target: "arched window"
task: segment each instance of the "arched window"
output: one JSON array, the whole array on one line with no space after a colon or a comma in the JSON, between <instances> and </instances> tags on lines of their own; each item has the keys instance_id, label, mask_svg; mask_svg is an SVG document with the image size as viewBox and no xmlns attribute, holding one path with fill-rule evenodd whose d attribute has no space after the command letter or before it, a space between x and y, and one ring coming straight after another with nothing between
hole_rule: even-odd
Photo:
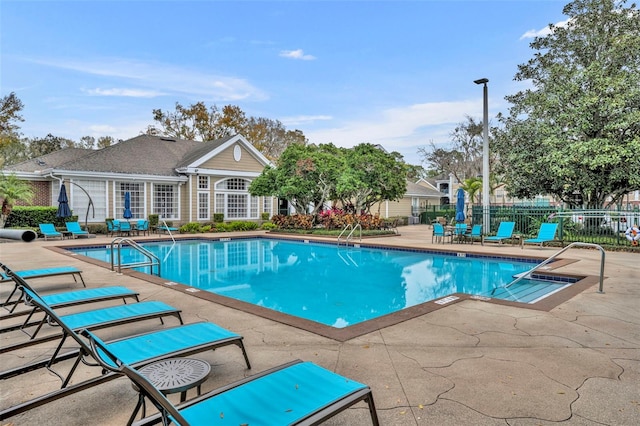
<instances>
[{"instance_id":1,"label":"arched window","mask_svg":"<svg viewBox=\"0 0 640 426\"><path fill-rule=\"evenodd\" d=\"M215 186L215 212L224 214L225 220L230 219L258 219L258 203L259 197L252 197L248 192L250 181L242 178L229 178L217 182Z\"/></svg>"}]
</instances>

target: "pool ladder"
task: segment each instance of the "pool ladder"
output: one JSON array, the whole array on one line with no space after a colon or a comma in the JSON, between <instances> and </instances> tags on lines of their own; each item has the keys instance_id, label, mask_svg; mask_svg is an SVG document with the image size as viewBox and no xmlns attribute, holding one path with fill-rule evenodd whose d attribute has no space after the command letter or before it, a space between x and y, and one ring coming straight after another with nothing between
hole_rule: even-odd
<instances>
[{"instance_id":1,"label":"pool ladder","mask_svg":"<svg viewBox=\"0 0 640 426\"><path fill-rule=\"evenodd\" d=\"M354 226L351 224L347 224L343 229L339 235L337 239L337 245L340 245L342 238L346 231L350 230L349 234L345 237L344 241L346 246L352 238L356 230L359 230L359 239L361 242L362 236L362 228L360 224L359 223Z\"/></svg>"},{"instance_id":2,"label":"pool ladder","mask_svg":"<svg viewBox=\"0 0 640 426\"><path fill-rule=\"evenodd\" d=\"M509 287L526 278L531 278L531 274L536 270L548 264L557 258L561 254L571 248L577 246L590 247L599 249L601 253L601 260L599 280L599 293L604 293L603 288L603 284L605 260L605 251L600 245L591 243L577 242L573 242L548 258L528 271L519 275L515 280L508 284L493 289L491 293L493 295L497 289L508 289Z\"/></svg>"},{"instance_id":3,"label":"pool ladder","mask_svg":"<svg viewBox=\"0 0 640 426\"><path fill-rule=\"evenodd\" d=\"M117 272L120 274L123 268L127 269L132 268L149 266L151 275L153 275L153 267L157 266L157 275L161 276L161 264L160 260L157 256L138 244L132 239L124 237L118 237L113 239L110 246L111 256L111 270L115 271L117 267ZM123 244L127 244L128 246L141 253L147 260L140 262L122 264L121 256L121 252ZM117 252L114 255L114 250Z\"/></svg>"}]
</instances>

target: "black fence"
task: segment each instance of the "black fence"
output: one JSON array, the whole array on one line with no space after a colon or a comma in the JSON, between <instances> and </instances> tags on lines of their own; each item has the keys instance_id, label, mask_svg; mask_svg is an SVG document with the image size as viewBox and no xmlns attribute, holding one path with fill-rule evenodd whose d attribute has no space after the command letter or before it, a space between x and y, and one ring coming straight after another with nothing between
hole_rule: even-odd
<instances>
[{"instance_id":1,"label":"black fence","mask_svg":"<svg viewBox=\"0 0 640 426\"><path fill-rule=\"evenodd\" d=\"M634 224L640 225L640 209L628 210L595 210L591 209L569 210L555 207L523 206L491 206L489 214L490 226L489 231L483 230L485 234L495 233L500 223L506 221L515 222L515 233L527 238L536 236L541 224L547 222L559 223L557 238L565 245L576 241L599 244L606 246L630 246L631 244L625 236L626 230ZM455 205L450 205L446 206L435 206L419 214L421 223L429 224L438 219L444 219L448 225L455 222ZM482 206L472 206L469 219L475 224L483 222L483 211Z\"/></svg>"}]
</instances>

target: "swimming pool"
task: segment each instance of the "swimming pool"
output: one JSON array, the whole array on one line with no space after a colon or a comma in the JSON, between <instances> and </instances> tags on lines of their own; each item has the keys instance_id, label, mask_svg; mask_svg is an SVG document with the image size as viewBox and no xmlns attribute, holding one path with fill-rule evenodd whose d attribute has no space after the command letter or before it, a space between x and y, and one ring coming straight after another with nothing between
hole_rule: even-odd
<instances>
[{"instance_id":1,"label":"swimming pool","mask_svg":"<svg viewBox=\"0 0 640 426\"><path fill-rule=\"evenodd\" d=\"M199 240L180 241L175 244L164 242L148 242L140 244L162 259L161 275L164 279L336 328L344 328L456 293L463 293L483 297L500 297L490 293L514 280L514 275L530 270L538 260L497 258L459 253L442 253L417 250L363 247L338 247L334 244L324 244L275 239L257 238L225 241ZM110 263L110 247L74 247L72 252ZM139 253L124 246L121 256L123 264L139 262L144 259ZM546 289L529 297L538 298L551 291L546 283ZM557 288L565 284L551 284Z\"/></svg>"}]
</instances>

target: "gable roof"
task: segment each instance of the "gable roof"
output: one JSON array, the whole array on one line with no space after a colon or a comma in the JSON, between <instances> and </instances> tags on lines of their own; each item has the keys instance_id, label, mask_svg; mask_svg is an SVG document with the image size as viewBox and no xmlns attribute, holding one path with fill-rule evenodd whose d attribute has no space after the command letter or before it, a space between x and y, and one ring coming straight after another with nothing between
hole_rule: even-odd
<instances>
[{"instance_id":1,"label":"gable roof","mask_svg":"<svg viewBox=\"0 0 640 426\"><path fill-rule=\"evenodd\" d=\"M412 181L407 181L407 189L404 196L417 196L435 198L439 198L448 195L441 192L431 188L411 182Z\"/></svg>"}]
</instances>

